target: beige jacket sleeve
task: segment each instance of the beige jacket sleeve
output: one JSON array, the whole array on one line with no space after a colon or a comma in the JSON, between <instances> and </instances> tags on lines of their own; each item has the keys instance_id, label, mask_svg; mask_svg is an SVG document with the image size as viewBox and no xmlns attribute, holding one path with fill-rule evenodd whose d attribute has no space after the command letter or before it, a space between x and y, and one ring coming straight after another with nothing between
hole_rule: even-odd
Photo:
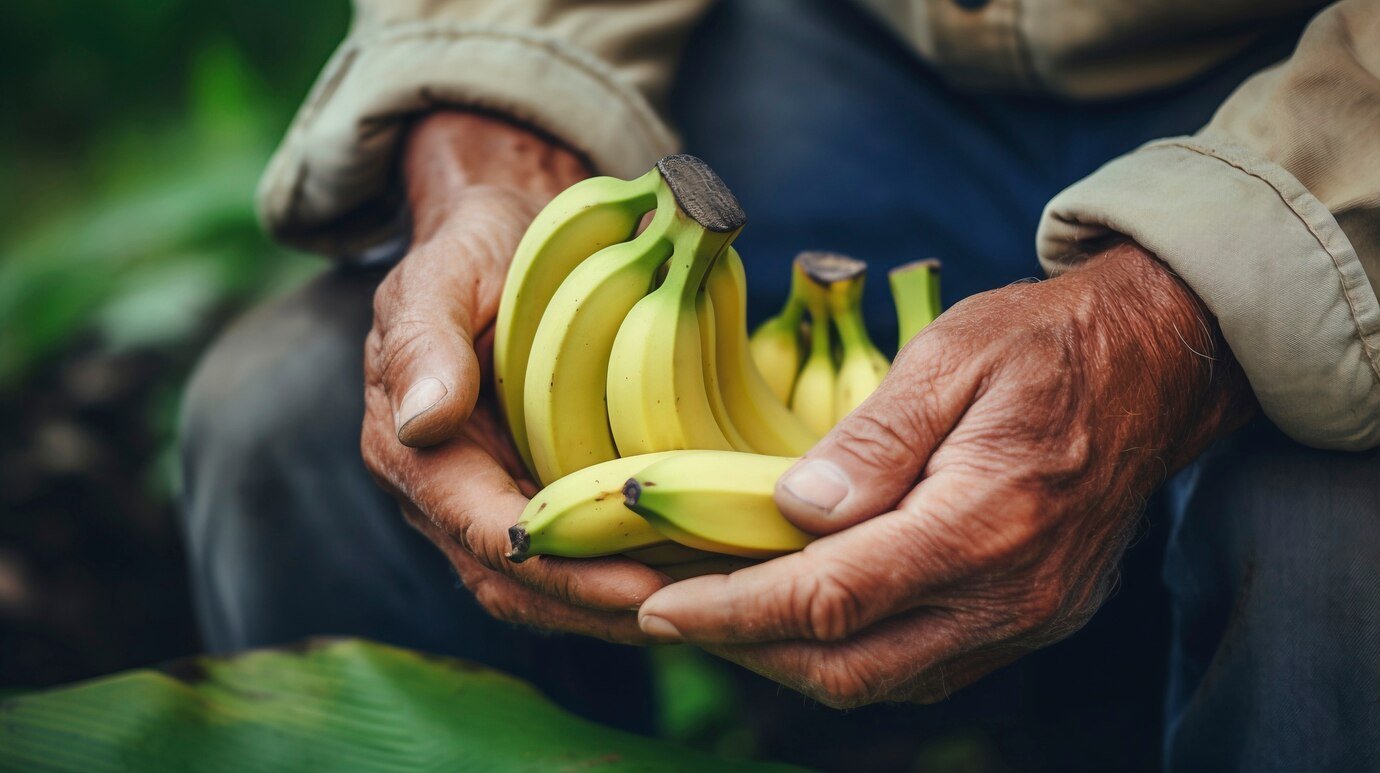
<instances>
[{"instance_id":1,"label":"beige jacket sleeve","mask_svg":"<svg viewBox=\"0 0 1380 773\"><path fill-rule=\"evenodd\" d=\"M349 260L362 260L395 251L405 237L408 219L402 204L394 163L404 126L414 115L446 106L484 108L517 118L558 138L585 155L599 172L626 177L639 175L679 143L661 115L671 76L686 35L712 0L356 0L352 29L320 75L261 179L256 204L266 231L283 243Z\"/></svg>"},{"instance_id":2,"label":"beige jacket sleeve","mask_svg":"<svg viewBox=\"0 0 1380 773\"><path fill-rule=\"evenodd\" d=\"M1296 440L1316 447L1359 450L1380 446L1380 312L1375 289L1380 281L1380 1L1348 0L1329 7L1312 21L1291 58L1243 83L1199 134L1156 141L1112 162L1055 197L1046 208L1036 241L1041 260L1052 274L1083 259L1114 239L1128 235L1163 259L1196 291L1220 322L1224 337L1243 367L1266 415Z\"/></svg>"}]
</instances>

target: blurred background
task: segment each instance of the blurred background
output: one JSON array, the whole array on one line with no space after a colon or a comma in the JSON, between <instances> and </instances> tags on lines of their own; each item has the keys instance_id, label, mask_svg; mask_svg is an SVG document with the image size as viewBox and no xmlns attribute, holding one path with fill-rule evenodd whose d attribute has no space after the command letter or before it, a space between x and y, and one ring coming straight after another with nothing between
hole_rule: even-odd
<instances>
[{"instance_id":1,"label":"blurred background","mask_svg":"<svg viewBox=\"0 0 1380 773\"><path fill-rule=\"evenodd\" d=\"M254 185L279 136L320 67L347 28L349 8L344 0L89 3L70 0L10 0L0 29L0 76L7 119L0 126L0 410L0 686L44 686L198 651L173 508L177 486L173 436L181 386L199 352L228 317L257 298L286 289L320 268L320 260L276 248L262 236L251 209Z\"/></svg>"}]
</instances>

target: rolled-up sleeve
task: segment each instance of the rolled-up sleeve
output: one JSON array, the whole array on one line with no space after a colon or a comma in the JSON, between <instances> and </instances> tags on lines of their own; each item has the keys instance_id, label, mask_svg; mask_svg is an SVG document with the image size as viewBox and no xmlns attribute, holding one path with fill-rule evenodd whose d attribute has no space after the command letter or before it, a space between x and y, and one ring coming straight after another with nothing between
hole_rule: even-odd
<instances>
[{"instance_id":1,"label":"rolled-up sleeve","mask_svg":"<svg viewBox=\"0 0 1380 773\"><path fill-rule=\"evenodd\" d=\"M277 240L301 248L355 261L397 249L408 228L394 166L404 126L417 114L445 107L476 108L503 114L550 134L584 155L599 172L627 177L642 173L658 158L675 150L679 142L663 117L665 95L685 37L711 0L607 0L588 2L572 0L358 0L351 31L325 67L293 121L260 182L256 203L263 226Z\"/></svg>"},{"instance_id":2,"label":"rolled-up sleeve","mask_svg":"<svg viewBox=\"0 0 1380 773\"><path fill-rule=\"evenodd\" d=\"M1217 318L1226 341L1241 364L1265 413L1292 438L1316 447L1359 450L1380 446L1380 309L1375 292L1380 283L1380 2L1350 0L1332 5L1311 22L1292 58L1242 84L1198 135L1156 141L1114 161L1055 197L1046 207L1036 242L1044 268L1053 274L1088 257L1116 239L1130 237L1159 256L1191 286Z\"/></svg>"}]
</instances>

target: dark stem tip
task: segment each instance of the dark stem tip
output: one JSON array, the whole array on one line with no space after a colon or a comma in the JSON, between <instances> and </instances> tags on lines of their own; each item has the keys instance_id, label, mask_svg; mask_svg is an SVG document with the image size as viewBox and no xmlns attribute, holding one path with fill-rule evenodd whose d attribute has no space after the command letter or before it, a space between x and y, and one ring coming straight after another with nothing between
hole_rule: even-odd
<instances>
[{"instance_id":1,"label":"dark stem tip","mask_svg":"<svg viewBox=\"0 0 1380 773\"><path fill-rule=\"evenodd\" d=\"M854 279L866 273L867 267L866 262L839 253L820 251L805 251L798 254L795 259L805 274L819 284L827 286L835 283Z\"/></svg>"},{"instance_id":2,"label":"dark stem tip","mask_svg":"<svg viewBox=\"0 0 1380 773\"><path fill-rule=\"evenodd\" d=\"M682 210L699 225L712 232L726 233L738 230L744 226L746 218L740 203L719 176L703 160L688 154L665 156L657 163L657 167L670 188Z\"/></svg>"},{"instance_id":3,"label":"dark stem tip","mask_svg":"<svg viewBox=\"0 0 1380 773\"><path fill-rule=\"evenodd\" d=\"M624 485L623 490L625 505L630 508L634 508L637 504L643 490L641 484L634 478L629 478Z\"/></svg>"},{"instance_id":4,"label":"dark stem tip","mask_svg":"<svg viewBox=\"0 0 1380 773\"><path fill-rule=\"evenodd\" d=\"M512 563L520 563L528 558L531 539L529 534L520 523L509 528L508 533L510 544L510 551L506 556Z\"/></svg>"}]
</instances>

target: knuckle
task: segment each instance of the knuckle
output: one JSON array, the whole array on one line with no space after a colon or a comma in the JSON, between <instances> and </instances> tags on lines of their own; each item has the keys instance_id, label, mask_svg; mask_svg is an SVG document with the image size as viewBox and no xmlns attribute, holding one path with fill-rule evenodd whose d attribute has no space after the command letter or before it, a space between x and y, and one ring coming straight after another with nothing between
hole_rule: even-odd
<instances>
[{"instance_id":1,"label":"knuckle","mask_svg":"<svg viewBox=\"0 0 1380 773\"><path fill-rule=\"evenodd\" d=\"M857 708L875 702L878 694L873 677L868 668L859 664L850 658L836 658L828 661L817 670L815 680L807 694L813 699L833 709L842 710Z\"/></svg>"},{"instance_id":2,"label":"knuckle","mask_svg":"<svg viewBox=\"0 0 1380 773\"><path fill-rule=\"evenodd\" d=\"M479 580L467 584L476 600L485 610L489 615L499 620L510 623L522 623L524 618L521 605L513 594L504 589L497 584L487 580Z\"/></svg>"},{"instance_id":3,"label":"knuckle","mask_svg":"<svg viewBox=\"0 0 1380 773\"><path fill-rule=\"evenodd\" d=\"M866 468L900 468L905 469L918 464L919 456L913 445L914 437L909 438L894 424L872 413L863 411L854 415L837 427L839 447Z\"/></svg>"},{"instance_id":4,"label":"knuckle","mask_svg":"<svg viewBox=\"0 0 1380 773\"><path fill-rule=\"evenodd\" d=\"M816 574L804 578L797 584L793 599L792 619L803 622L803 633L810 638L819 641L835 641L843 639L855 630L861 618L862 606L860 598L847 584L830 574Z\"/></svg>"}]
</instances>

